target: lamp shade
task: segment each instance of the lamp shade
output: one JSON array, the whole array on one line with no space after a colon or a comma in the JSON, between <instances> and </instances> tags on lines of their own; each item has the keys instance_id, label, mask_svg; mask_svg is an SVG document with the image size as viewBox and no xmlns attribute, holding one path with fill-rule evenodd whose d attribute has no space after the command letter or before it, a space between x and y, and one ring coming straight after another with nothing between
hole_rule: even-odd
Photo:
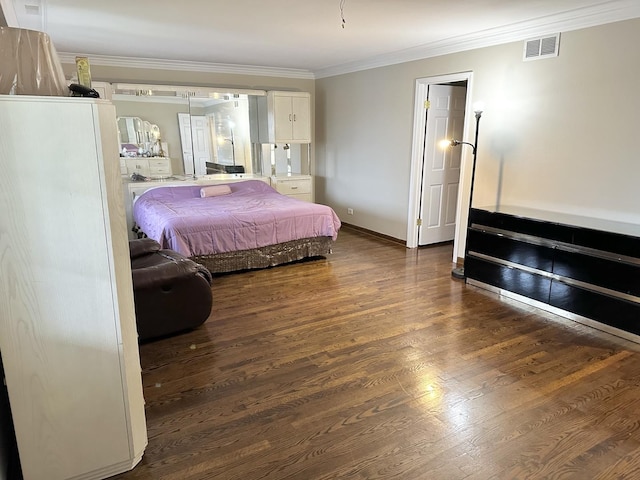
<instances>
[{"instance_id":1,"label":"lamp shade","mask_svg":"<svg viewBox=\"0 0 640 480\"><path fill-rule=\"evenodd\" d=\"M60 60L54 47L47 34L39 31L8 27L0 27L0 94L59 96L68 96L69 92Z\"/></svg>"}]
</instances>

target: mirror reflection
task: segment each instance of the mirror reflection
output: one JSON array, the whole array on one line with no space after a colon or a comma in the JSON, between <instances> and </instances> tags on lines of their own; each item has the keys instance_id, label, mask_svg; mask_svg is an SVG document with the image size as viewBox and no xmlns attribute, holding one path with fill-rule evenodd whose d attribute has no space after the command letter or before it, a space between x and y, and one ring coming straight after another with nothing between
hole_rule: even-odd
<instances>
[{"instance_id":1,"label":"mirror reflection","mask_svg":"<svg viewBox=\"0 0 640 480\"><path fill-rule=\"evenodd\" d=\"M118 130L120 143L137 144L141 143L142 121L139 117L118 117Z\"/></svg>"},{"instance_id":2,"label":"mirror reflection","mask_svg":"<svg viewBox=\"0 0 640 480\"><path fill-rule=\"evenodd\" d=\"M158 126L142 119L138 117L117 117L118 129L118 133L120 146L121 156L130 157L142 156L146 157L157 156L163 156L163 151L161 143L161 139L160 130Z\"/></svg>"},{"instance_id":3,"label":"mirror reflection","mask_svg":"<svg viewBox=\"0 0 640 480\"><path fill-rule=\"evenodd\" d=\"M217 173L260 173L257 164L253 161L250 129L249 108L249 96L242 94L226 95L218 99L189 97L189 114L179 114L179 122L185 173L199 175ZM188 150L190 140L191 151Z\"/></svg>"},{"instance_id":4,"label":"mirror reflection","mask_svg":"<svg viewBox=\"0 0 640 480\"><path fill-rule=\"evenodd\" d=\"M250 118L256 111L250 106L260 94L231 93L227 94L199 92L179 95L177 91L159 92L148 90L119 93L117 89L112 99L118 116L118 127L122 152L126 152L126 156L147 157L163 156L170 162L170 170L175 175L201 175L219 173L236 173L271 174L270 159L265 159L269 170L262 167L264 149L255 137L252 143L252 124L258 123Z\"/></svg>"},{"instance_id":5,"label":"mirror reflection","mask_svg":"<svg viewBox=\"0 0 640 480\"><path fill-rule=\"evenodd\" d=\"M179 113L189 113L189 100L178 97L149 97L127 94L114 94L112 101L116 108L121 152L125 149L127 157L157 156L166 158L167 170L174 174L183 174L182 152L177 119ZM152 126L148 136L144 129L145 120ZM140 164L132 159L127 158L126 163L135 167ZM131 168L127 168L124 173L132 174ZM134 168L137 173L144 174L139 168ZM152 145L156 145L154 152ZM131 131L138 132L132 135Z\"/></svg>"}]
</instances>

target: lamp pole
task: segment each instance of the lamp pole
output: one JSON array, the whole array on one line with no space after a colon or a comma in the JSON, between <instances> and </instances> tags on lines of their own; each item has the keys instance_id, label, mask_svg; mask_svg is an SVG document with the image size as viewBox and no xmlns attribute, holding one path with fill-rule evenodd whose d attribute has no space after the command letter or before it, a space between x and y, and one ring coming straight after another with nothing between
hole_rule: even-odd
<instances>
[{"instance_id":1,"label":"lamp pole","mask_svg":"<svg viewBox=\"0 0 640 480\"><path fill-rule=\"evenodd\" d=\"M236 166L235 150L235 146L234 133L233 128L230 128L230 133L231 137L230 139L232 151L232 157L233 165Z\"/></svg>"},{"instance_id":2,"label":"lamp pole","mask_svg":"<svg viewBox=\"0 0 640 480\"><path fill-rule=\"evenodd\" d=\"M473 159L468 209L468 213L466 231L468 231L470 220L472 205L474 186L476 166L479 126L482 114L482 110L476 110L475 112L476 125L475 136L475 140L473 144L454 140L451 141L451 146L456 146L462 144L470 145L472 148ZM464 265L461 267L457 267L453 269L451 274L453 278L460 279L465 279L466 277ZM465 247L464 260L465 264L468 254L468 249L467 234L465 237Z\"/></svg>"}]
</instances>

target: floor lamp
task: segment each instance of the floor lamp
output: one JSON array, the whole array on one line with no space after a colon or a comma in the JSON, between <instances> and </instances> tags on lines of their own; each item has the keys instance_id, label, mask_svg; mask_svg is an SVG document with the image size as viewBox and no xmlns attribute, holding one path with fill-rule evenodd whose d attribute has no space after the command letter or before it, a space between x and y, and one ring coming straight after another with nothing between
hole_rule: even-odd
<instances>
[{"instance_id":1,"label":"floor lamp","mask_svg":"<svg viewBox=\"0 0 640 480\"><path fill-rule=\"evenodd\" d=\"M453 139L451 140L445 140L442 142L444 147L454 147L460 145L468 145L472 147L473 158L469 200L468 208L467 229L470 219L472 204L476 166L477 154L478 137L480 120L483 113L481 109L477 108L474 112L476 121L475 142L473 143L466 142ZM457 267L452 270L452 277L456 279L464 279L466 278L464 266L460 267ZM468 250L466 238L465 240L465 250L464 261L466 261Z\"/></svg>"}]
</instances>

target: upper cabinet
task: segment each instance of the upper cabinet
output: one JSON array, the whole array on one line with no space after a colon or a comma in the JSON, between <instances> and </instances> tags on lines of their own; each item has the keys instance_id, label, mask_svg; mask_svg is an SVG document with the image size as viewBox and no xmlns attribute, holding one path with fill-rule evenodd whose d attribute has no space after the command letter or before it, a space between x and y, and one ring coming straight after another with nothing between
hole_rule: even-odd
<instances>
[{"instance_id":1,"label":"upper cabinet","mask_svg":"<svg viewBox=\"0 0 640 480\"><path fill-rule=\"evenodd\" d=\"M310 94L306 92L295 92L269 91L265 99L261 99L260 112L262 119L266 118L266 128L260 128L261 138L262 143L311 143L311 103ZM268 132L266 137L261 133Z\"/></svg>"}]
</instances>

